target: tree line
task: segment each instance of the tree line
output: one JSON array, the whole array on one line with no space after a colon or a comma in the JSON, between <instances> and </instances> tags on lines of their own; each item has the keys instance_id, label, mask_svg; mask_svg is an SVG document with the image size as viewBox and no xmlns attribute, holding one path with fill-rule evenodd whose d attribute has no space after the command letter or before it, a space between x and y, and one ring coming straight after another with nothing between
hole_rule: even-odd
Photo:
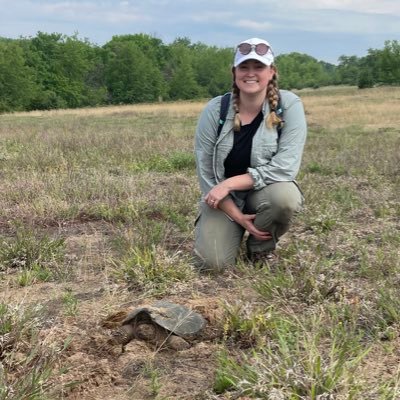
<instances>
[{"instance_id":1,"label":"tree line","mask_svg":"<svg viewBox=\"0 0 400 400\"><path fill-rule=\"evenodd\" d=\"M183 100L212 97L230 90L232 83L230 71L233 57L233 48L220 48L200 43L193 43L187 38L178 38L170 44L165 44L158 38L145 34L123 35L115 36L103 46L94 45L87 40L81 40L75 35L69 36L58 33L48 33L38 32L35 37L12 39L0 37L0 112L43 109L74 108L115 104L127 104L168 100ZM361 88L377 85L400 85L400 45L398 41L386 41L383 49L370 49L365 57L341 56L337 66L300 53L283 54L276 57L280 87L288 89L315 88L328 85L357 85Z\"/></svg>"}]
</instances>

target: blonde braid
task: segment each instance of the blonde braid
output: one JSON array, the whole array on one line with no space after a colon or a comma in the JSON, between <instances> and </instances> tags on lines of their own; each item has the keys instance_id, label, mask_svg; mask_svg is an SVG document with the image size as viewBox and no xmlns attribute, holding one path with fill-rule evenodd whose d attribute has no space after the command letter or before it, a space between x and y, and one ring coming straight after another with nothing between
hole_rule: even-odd
<instances>
[{"instance_id":1,"label":"blonde braid","mask_svg":"<svg viewBox=\"0 0 400 400\"><path fill-rule=\"evenodd\" d=\"M240 132L241 124L240 116L239 115L239 111L240 97L239 95L240 91L235 82L233 82L232 91L233 105L235 113L234 122L234 132Z\"/></svg>"},{"instance_id":2,"label":"blonde braid","mask_svg":"<svg viewBox=\"0 0 400 400\"><path fill-rule=\"evenodd\" d=\"M279 91L277 79L276 67L271 67L275 69L275 73L272 78L268 84L267 89L266 96L269 104L270 112L266 119L266 124L269 129L275 126L282 126L283 121L276 113L279 102Z\"/></svg>"}]
</instances>

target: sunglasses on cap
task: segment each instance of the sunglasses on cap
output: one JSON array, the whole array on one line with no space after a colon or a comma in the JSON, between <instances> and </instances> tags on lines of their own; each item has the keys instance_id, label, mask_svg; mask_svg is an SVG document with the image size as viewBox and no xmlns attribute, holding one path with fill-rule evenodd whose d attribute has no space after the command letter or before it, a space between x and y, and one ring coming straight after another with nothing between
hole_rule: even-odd
<instances>
[{"instance_id":1,"label":"sunglasses on cap","mask_svg":"<svg viewBox=\"0 0 400 400\"><path fill-rule=\"evenodd\" d=\"M254 50L258 55L263 56L267 54L270 49L270 47L264 43L260 43L255 45L254 44L246 43L242 43L237 46L237 50L243 55L247 55L248 54L252 51Z\"/></svg>"}]
</instances>

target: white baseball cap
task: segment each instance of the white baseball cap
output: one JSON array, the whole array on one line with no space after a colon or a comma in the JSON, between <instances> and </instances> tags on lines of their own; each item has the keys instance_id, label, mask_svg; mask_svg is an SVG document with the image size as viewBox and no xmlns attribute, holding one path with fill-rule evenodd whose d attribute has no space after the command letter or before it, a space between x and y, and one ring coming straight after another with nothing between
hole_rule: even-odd
<instances>
[{"instance_id":1,"label":"white baseball cap","mask_svg":"<svg viewBox=\"0 0 400 400\"><path fill-rule=\"evenodd\" d=\"M236 48L234 60L234 67L236 67L243 62L252 59L257 60L266 65L269 66L274 63L274 55L272 49L270 45L267 41L259 38L250 38L240 43ZM256 45L262 44L262 49L258 49ZM251 46L246 46L246 44L249 45ZM265 49L267 51L264 53Z\"/></svg>"}]
</instances>

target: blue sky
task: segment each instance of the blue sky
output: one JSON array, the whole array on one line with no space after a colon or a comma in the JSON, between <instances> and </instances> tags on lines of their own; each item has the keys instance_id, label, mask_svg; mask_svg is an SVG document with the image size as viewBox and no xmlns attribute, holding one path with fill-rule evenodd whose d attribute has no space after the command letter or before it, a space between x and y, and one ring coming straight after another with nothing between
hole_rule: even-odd
<instances>
[{"instance_id":1,"label":"blue sky","mask_svg":"<svg viewBox=\"0 0 400 400\"><path fill-rule=\"evenodd\" d=\"M340 55L366 56L368 48L383 48L385 40L400 40L400 0L223 0L80 0L0 0L0 36L11 38L22 36L35 36L38 31L49 33L55 32L71 35L77 32L79 38L87 38L92 43L101 45L110 40L114 35L144 33L160 38L166 45L178 37L189 37L192 43L199 42L220 47L233 47L239 42L250 37L262 37L270 42L276 54L295 52L301 52L327 62L336 63Z\"/></svg>"}]
</instances>

